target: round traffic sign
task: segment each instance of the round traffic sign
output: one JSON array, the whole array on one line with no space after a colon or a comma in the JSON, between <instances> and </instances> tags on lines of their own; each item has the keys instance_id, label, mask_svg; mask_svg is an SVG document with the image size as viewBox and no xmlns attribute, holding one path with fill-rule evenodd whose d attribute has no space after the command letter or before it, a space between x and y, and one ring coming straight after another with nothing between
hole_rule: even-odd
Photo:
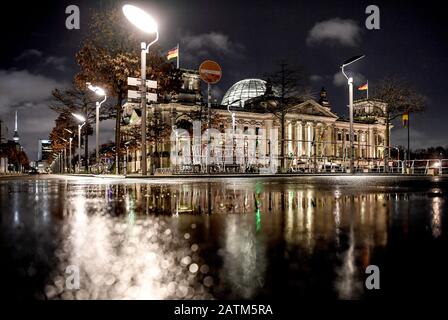
<instances>
[{"instance_id":1,"label":"round traffic sign","mask_svg":"<svg viewBox=\"0 0 448 320\"><path fill-rule=\"evenodd\" d=\"M221 78L222 74L222 72L221 68L218 63L215 62L210 60L205 60L207 61L202 62L199 68L199 73L202 80L210 84L214 84L218 82Z\"/></svg>"}]
</instances>

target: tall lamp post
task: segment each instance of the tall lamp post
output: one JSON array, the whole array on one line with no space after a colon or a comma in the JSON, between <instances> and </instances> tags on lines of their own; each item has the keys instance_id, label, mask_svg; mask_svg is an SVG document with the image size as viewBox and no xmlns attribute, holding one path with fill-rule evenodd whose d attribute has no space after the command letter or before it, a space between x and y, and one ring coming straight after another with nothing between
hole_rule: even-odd
<instances>
[{"instance_id":1,"label":"tall lamp post","mask_svg":"<svg viewBox=\"0 0 448 320\"><path fill-rule=\"evenodd\" d=\"M69 168L68 172L71 173L72 169L72 141L73 139L71 135L74 133L70 130L65 128L64 130L68 132L70 134L69 141Z\"/></svg>"},{"instance_id":2,"label":"tall lamp post","mask_svg":"<svg viewBox=\"0 0 448 320\"><path fill-rule=\"evenodd\" d=\"M66 144L64 144L63 157L63 173L66 173L67 156L66 151ZM60 138L66 143L69 143L69 141L64 138Z\"/></svg>"},{"instance_id":3,"label":"tall lamp post","mask_svg":"<svg viewBox=\"0 0 448 320\"><path fill-rule=\"evenodd\" d=\"M232 128L234 133L235 128L236 120L235 112L230 110L230 106L237 102L239 102L239 107L242 108L242 104L241 99L237 99L232 101L227 104L227 109L230 114L231 112L232 120Z\"/></svg>"},{"instance_id":4,"label":"tall lamp post","mask_svg":"<svg viewBox=\"0 0 448 320\"><path fill-rule=\"evenodd\" d=\"M126 177L127 173L128 162L129 152L129 147L130 141L129 141L125 143L126 153L126 157L124 163L124 174Z\"/></svg>"},{"instance_id":5,"label":"tall lamp post","mask_svg":"<svg viewBox=\"0 0 448 320\"><path fill-rule=\"evenodd\" d=\"M346 73L345 72L344 68L353 63L365 57L365 55L358 55L360 56L355 56L349 59L343 63L341 67L342 73L346 78L348 82L349 90L349 108L350 126L349 131L350 129L350 173L354 173L354 140L353 117L353 77L348 77Z\"/></svg>"},{"instance_id":6,"label":"tall lamp post","mask_svg":"<svg viewBox=\"0 0 448 320\"><path fill-rule=\"evenodd\" d=\"M147 118L146 117L146 55L149 51L149 47L153 44L158 41L159 37L158 27L156 21L151 16L141 9L132 5L124 5L122 9L125 16L134 26L146 33L151 34L155 34L157 38L148 44L144 42L141 43L141 108L142 112L141 127L142 162L141 166L142 170L142 175L147 175L147 160L146 127Z\"/></svg>"},{"instance_id":7,"label":"tall lamp post","mask_svg":"<svg viewBox=\"0 0 448 320\"><path fill-rule=\"evenodd\" d=\"M79 156L78 163L78 173L80 172L81 160L81 132L82 128L86 123L86 118L81 115L72 113L72 115L82 123L78 124L78 158Z\"/></svg>"},{"instance_id":8,"label":"tall lamp post","mask_svg":"<svg viewBox=\"0 0 448 320\"><path fill-rule=\"evenodd\" d=\"M96 104L96 163L98 167L99 161L99 111L102 104L106 101L107 97L105 91L101 88L97 86L93 86L91 83L87 82L86 84L89 89L97 95L100 96L104 96L104 99L101 101L97 101Z\"/></svg>"}]
</instances>

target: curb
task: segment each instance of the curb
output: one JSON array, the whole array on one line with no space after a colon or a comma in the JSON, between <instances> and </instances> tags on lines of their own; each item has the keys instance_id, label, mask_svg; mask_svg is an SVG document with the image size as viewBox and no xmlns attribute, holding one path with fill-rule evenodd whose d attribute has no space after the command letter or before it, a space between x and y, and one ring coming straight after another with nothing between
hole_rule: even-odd
<instances>
[{"instance_id":1,"label":"curb","mask_svg":"<svg viewBox=\"0 0 448 320\"><path fill-rule=\"evenodd\" d=\"M385 178L384 177L403 179L416 178L435 178L437 177L444 178L448 177L448 175L436 176L417 174L410 175L396 174L385 174L381 173L373 174L364 173L352 174L328 173L310 174L305 173L297 174L289 174L285 173L283 174L243 174L209 175L205 174L189 175L150 175L146 176L138 175L106 175L84 174L55 174L55 176L64 176L79 177L105 179L125 179L129 180L136 179L149 179L153 180L174 179L226 179L233 178L231 179L240 178L291 178L328 177L349 177Z\"/></svg>"}]
</instances>

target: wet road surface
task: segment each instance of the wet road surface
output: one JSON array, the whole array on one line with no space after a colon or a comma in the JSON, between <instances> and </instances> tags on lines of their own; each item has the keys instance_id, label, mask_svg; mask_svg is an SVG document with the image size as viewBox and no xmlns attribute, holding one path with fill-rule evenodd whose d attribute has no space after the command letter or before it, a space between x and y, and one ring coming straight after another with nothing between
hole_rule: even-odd
<instances>
[{"instance_id":1,"label":"wet road surface","mask_svg":"<svg viewBox=\"0 0 448 320\"><path fill-rule=\"evenodd\" d=\"M28 176L20 178L0 179L1 269L2 297L9 299L229 299L286 298L363 299L436 296L448 286L447 240L448 178L322 177L223 179L208 180L182 179L123 180L48 176ZM380 290L367 290L365 286L367 265L377 265L380 270ZM79 280L79 288L69 287Z\"/></svg>"}]
</instances>

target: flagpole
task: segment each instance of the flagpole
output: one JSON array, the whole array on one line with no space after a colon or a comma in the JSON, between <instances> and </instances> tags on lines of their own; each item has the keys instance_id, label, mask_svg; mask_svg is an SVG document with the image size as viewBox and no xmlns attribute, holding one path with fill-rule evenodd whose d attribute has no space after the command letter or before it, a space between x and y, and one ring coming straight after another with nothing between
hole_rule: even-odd
<instances>
[{"instance_id":1,"label":"flagpole","mask_svg":"<svg viewBox=\"0 0 448 320\"><path fill-rule=\"evenodd\" d=\"M177 45L177 69L179 69L179 65L180 53L179 42Z\"/></svg>"},{"instance_id":2,"label":"flagpole","mask_svg":"<svg viewBox=\"0 0 448 320\"><path fill-rule=\"evenodd\" d=\"M369 88L368 79L367 82L367 101L369 98Z\"/></svg>"},{"instance_id":3,"label":"flagpole","mask_svg":"<svg viewBox=\"0 0 448 320\"><path fill-rule=\"evenodd\" d=\"M406 160L410 161L410 113L408 110L408 115L407 132L407 158Z\"/></svg>"}]
</instances>

